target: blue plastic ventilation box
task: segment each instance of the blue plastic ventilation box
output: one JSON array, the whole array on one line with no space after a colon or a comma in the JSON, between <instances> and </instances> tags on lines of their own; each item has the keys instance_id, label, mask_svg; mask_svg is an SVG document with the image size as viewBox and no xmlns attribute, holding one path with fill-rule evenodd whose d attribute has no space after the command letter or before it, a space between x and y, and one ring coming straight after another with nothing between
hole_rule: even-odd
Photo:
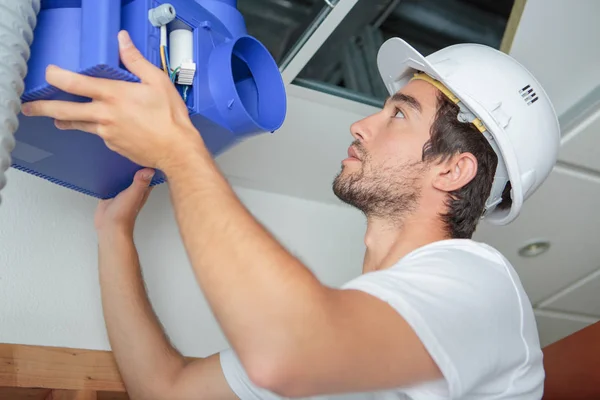
<instances>
[{"instance_id":1,"label":"blue plastic ventilation box","mask_svg":"<svg viewBox=\"0 0 600 400\"><path fill-rule=\"evenodd\" d=\"M211 153L216 156L244 137L263 132L275 131L282 125L286 112L286 94L278 67L268 51L258 40L247 35L244 19L237 9L235 0L42 0L25 83L23 102L44 99L88 100L62 93L45 82L45 69L50 63L91 76L130 81L138 81L119 61L117 34L120 29L126 29L144 56L159 68L161 64L160 51L160 28L152 26L148 17L149 10L167 2L175 7L177 17L174 24L186 24L193 33L196 73L186 101L192 121L198 129ZM94 135L77 131L60 131L55 128L52 119L20 115L20 127L16 133L17 145L12 154L13 167L86 194L100 198L111 198L127 187L140 167L107 148L101 139ZM152 184L164 183L164 174L158 170Z\"/></svg>"}]
</instances>

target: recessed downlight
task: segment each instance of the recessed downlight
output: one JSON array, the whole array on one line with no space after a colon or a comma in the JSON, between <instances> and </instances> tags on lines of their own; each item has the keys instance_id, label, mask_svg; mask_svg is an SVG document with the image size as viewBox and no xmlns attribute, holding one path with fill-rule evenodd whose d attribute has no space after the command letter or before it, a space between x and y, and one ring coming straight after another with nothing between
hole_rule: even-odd
<instances>
[{"instance_id":1,"label":"recessed downlight","mask_svg":"<svg viewBox=\"0 0 600 400\"><path fill-rule=\"evenodd\" d=\"M526 245L519 249L518 254L523 257L527 257L529 258L538 256L544 253L549 250L550 246L550 242L545 240L539 240L530 243Z\"/></svg>"}]
</instances>

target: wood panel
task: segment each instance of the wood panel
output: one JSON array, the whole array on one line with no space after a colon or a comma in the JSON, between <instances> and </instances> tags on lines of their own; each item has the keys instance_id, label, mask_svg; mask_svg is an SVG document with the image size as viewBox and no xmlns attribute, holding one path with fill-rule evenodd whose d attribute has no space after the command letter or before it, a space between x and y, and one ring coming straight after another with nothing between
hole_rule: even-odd
<instances>
[{"instance_id":1,"label":"wood panel","mask_svg":"<svg viewBox=\"0 0 600 400\"><path fill-rule=\"evenodd\" d=\"M36 388L14 388L0 387L0 400L46 400L51 391L50 389Z\"/></svg>"},{"instance_id":2,"label":"wood panel","mask_svg":"<svg viewBox=\"0 0 600 400\"><path fill-rule=\"evenodd\" d=\"M564 399L575 400L600 399L600 321L544 348L544 365L546 372L546 377L543 400L557 400Z\"/></svg>"},{"instance_id":3,"label":"wood panel","mask_svg":"<svg viewBox=\"0 0 600 400\"><path fill-rule=\"evenodd\" d=\"M0 344L0 400L127 400L128 398L111 352L62 348L5 344ZM546 374L544 400L567 399L574 400L593 399L600 399L600 334L600 321L543 349Z\"/></svg>"},{"instance_id":4,"label":"wood panel","mask_svg":"<svg viewBox=\"0 0 600 400\"><path fill-rule=\"evenodd\" d=\"M97 400L97 392L93 391L57 390L52 390L51 392L45 400Z\"/></svg>"},{"instance_id":5,"label":"wood panel","mask_svg":"<svg viewBox=\"0 0 600 400\"><path fill-rule=\"evenodd\" d=\"M0 400L48 400L52 392L57 392L50 389L38 388L12 388L0 387ZM123 392L97 392L97 400L130 400L127 394ZM56 397L51 399L56 400Z\"/></svg>"},{"instance_id":6,"label":"wood panel","mask_svg":"<svg viewBox=\"0 0 600 400\"><path fill-rule=\"evenodd\" d=\"M97 391L125 392L125 389L111 352L63 348L6 344L0 344L0 387L13 387L63 389Z\"/></svg>"},{"instance_id":7,"label":"wood panel","mask_svg":"<svg viewBox=\"0 0 600 400\"><path fill-rule=\"evenodd\" d=\"M129 400L129 396L125 393L121 392L98 392L98 395L97 400Z\"/></svg>"}]
</instances>

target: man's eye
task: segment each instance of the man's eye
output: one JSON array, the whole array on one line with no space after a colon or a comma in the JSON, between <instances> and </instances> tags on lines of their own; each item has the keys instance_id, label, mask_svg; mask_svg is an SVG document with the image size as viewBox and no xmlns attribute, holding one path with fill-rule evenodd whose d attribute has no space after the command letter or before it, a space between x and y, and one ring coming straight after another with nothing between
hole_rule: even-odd
<instances>
[{"instance_id":1,"label":"man's eye","mask_svg":"<svg viewBox=\"0 0 600 400\"><path fill-rule=\"evenodd\" d=\"M395 116L396 118L400 118L404 119L405 117L405 116L404 112L400 109L396 107L395 110Z\"/></svg>"}]
</instances>

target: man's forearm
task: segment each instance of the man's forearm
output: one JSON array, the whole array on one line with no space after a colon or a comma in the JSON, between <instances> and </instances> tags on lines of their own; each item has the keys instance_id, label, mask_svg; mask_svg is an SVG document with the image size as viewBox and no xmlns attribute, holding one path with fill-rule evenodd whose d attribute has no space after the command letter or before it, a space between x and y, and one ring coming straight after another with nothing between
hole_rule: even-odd
<instances>
[{"instance_id":1,"label":"man's forearm","mask_svg":"<svg viewBox=\"0 0 600 400\"><path fill-rule=\"evenodd\" d=\"M148 396L148 391L153 391L153 396L163 389L159 386L164 382L170 382L183 367L184 360L169 343L149 303L143 283L137 252L130 234L114 230L99 235L99 267L104 315L110 341L117 363L130 395L134 398L155 398Z\"/></svg>"},{"instance_id":2,"label":"man's forearm","mask_svg":"<svg viewBox=\"0 0 600 400\"><path fill-rule=\"evenodd\" d=\"M303 351L290 348L289 343L300 344L308 341L318 327L306 326L312 321L324 318L322 303L326 290L303 264L287 252L247 211L219 171L207 152L197 152L186 158L181 158L179 164L166 169L175 211L182 237L198 280L219 322L230 342L242 360L254 359L258 363L285 357L291 351Z\"/></svg>"}]
</instances>

